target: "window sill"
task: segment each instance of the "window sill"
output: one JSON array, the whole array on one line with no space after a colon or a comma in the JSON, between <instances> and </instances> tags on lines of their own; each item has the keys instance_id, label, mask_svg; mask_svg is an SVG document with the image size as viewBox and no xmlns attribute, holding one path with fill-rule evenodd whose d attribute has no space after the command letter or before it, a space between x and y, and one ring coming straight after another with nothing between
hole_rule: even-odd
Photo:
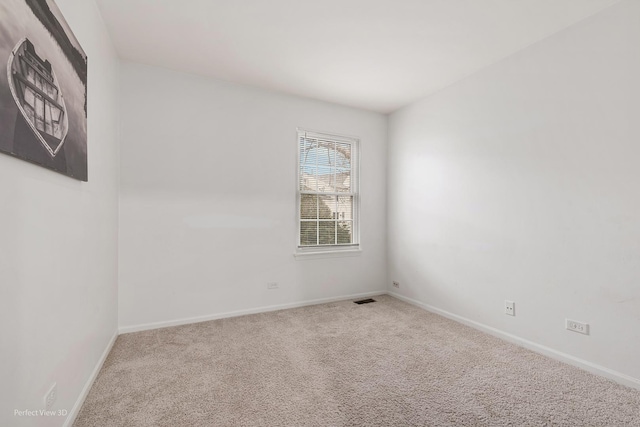
<instances>
[{"instance_id":1,"label":"window sill","mask_svg":"<svg viewBox=\"0 0 640 427\"><path fill-rule=\"evenodd\" d=\"M343 249L327 250L319 251L297 252L293 254L297 260L318 259L328 258L347 257L360 256L362 252L361 248L353 249Z\"/></svg>"}]
</instances>

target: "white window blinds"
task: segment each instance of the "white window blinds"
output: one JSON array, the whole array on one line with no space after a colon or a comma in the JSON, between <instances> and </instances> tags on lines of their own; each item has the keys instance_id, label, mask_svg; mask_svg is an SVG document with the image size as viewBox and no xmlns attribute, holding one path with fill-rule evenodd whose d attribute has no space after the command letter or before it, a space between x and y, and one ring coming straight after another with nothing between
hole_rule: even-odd
<instances>
[{"instance_id":1,"label":"white window blinds","mask_svg":"<svg viewBox=\"0 0 640 427\"><path fill-rule=\"evenodd\" d=\"M358 246L358 221L357 217L358 195L357 162L358 139L301 131L298 134L298 205L299 235L298 248L339 247Z\"/></svg>"}]
</instances>

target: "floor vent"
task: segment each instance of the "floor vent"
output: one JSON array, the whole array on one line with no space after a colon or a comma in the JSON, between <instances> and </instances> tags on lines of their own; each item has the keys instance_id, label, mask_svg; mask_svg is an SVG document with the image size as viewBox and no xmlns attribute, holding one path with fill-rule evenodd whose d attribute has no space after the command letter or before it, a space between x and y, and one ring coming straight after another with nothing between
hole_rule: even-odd
<instances>
[{"instance_id":1,"label":"floor vent","mask_svg":"<svg viewBox=\"0 0 640 427\"><path fill-rule=\"evenodd\" d=\"M368 298L370 299L366 299L355 301L353 302L360 305L361 304L366 304L376 302L374 299Z\"/></svg>"}]
</instances>

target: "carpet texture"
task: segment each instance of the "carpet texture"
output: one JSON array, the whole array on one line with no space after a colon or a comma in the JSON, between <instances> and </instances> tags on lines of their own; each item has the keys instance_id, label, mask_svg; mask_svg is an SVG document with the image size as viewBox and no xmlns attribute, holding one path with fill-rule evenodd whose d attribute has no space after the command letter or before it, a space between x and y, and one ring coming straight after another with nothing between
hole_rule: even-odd
<instances>
[{"instance_id":1,"label":"carpet texture","mask_svg":"<svg viewBox=\"0 0 640 427\"><path fill-rule=\"evenodd\" d=\"M117 340L89 394L74 426L85 426L440 426L640 426L640 392L553 360L387 296L379 296L376 303L359 305L346 301L122 335Z\"/></svg>"}]
</instances>

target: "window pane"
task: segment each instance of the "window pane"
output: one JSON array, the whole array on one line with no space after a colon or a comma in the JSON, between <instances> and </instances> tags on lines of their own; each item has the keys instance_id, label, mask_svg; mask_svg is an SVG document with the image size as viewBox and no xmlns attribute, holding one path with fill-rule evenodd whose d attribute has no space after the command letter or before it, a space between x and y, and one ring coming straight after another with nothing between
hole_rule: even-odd
<instances>
[{"instance_id":1,"label":"window pane","mask_svg":"<svg viewBox=\"0 0 640 427\"><path fill-rule=\"evenodd\" d=\"M317 191L324 192L335 192L335 182L334 169L330 167L326 166L318 166L318 180L317 184L319 186Z\"/></svg>"},{"instance_id":2,"label":"window pane","mask_svg":"<svg viewBox=\"0 0 640 427\"><path fill-rule=\"evenodd\" d=\"M338 200L337 219L342 220L353 220L353 196L338 196Z\"/></svg>"},{"instance_id":3,"label":"window pane","mask_svg":"<svg viewBox=\"0 0 640 427\"><path fill-rule=\"evenodd\" d=\"M316 163L317 141L315 140L304 138L300 138L300 163L302 164L315 165Z\"/></svg>"},{"instance_id":4,"label":"window pane","mask_svg":"<svg viewBox=\"0 0 640 427\"><path fill-rule=\"evenodd\" d=\"M324 245L331 245L335 244L336 232L336 221L324 221L319 223L319 234L320 240L319 244Z\"/></svg>"},{"instance_id":5,"label":"window pane","mask_svg":"<svg viewBox=\"0 0 640 427\"><path fill-rule=\"evenodd\" d=\"M36 106L35 105L35 93L32 88L25 86L27 85L23 85L24 91L24 99L27 104L32 107Z\"/></svg>"},{"instance_id":6,"label":"window pane","mask_svg":"<svg viewBox=\"0 0 640 427\"><path fill-rule=\"evenodd\" d=\"M45 118L44 116L45 122L45 132L50 135L53 135L53 131L51 113L51 104L47 101L45 101Z\"/></svg>"},{"instance_id":7,"label":"window pane","mask_svg":"<svg viewBox=\"0 0 640 427\"><path fill-rule=\"evenodd\" d=\"M34 70L28 65L27 66L27 80L30 82L35 84L35 80L36 74Z\"/></svg>"},{"instance_id":8,"label":"window pane","mask_svg":"<svg viewBox=\"0 0 640 427\"><path fill-rule=\"evenodd\" d=\"M344 143L336 143L336 167L346 169L351 169L351 145Z\"/></svg>"},{"instance_id":9,"label":"window pane","mask_svg":"<svg viewBox=\"0 0 640 427\"><path fill-rule=\"evenodd\" d=\"M27 115L27 116L31 122L34 122L35 120L35 113L34 109L30 106L26 104L23 105L23 106Z\"/></svg>"},{"instance_id":10,"label":"window pane","mask_svg":"<svg viewBox=\"0 0 640 427\"><path fill-rule=\"evenodd\" d=\"M302 221L300 224L300 244L303 246L313 245L317 245L317 241L318 223L315 221Z\"/></svg>"},{"instance_id":11,"label":"window pane","mask_svg":"<svg viewBox=\"0 0 640 427\"><path fill-rule=\"evenodd\" d=\"M35 123L37 130L43 131L45 130L44 119L44 99L39 95L35 95L35 112L36 118Z\"/></svg>"},{"instance_id":12,"label":"window pane","mask_svg":"<svg viewBox=\"0 0 640 427\"><path fill-rule=\"evenodd\" d=\"M336 192L352 192L351 185L351 174L350 170L338 169L336 172Z\"/></svg>"},{"instance_id":13,"label":"window pane","mask_svg":"<svg viewBox=\"0 0 640 427\"><path fill-rule=\"evenodd\" d=\"M336 219L335 216L337 210L336 201L336 196L328 196L320 195L319 198L319 219Z\"/></svg>"},{"instance_id":14,"label":"window pane","mask_svg":"<svg viewBox=\"0 0 640 427\"><path fill-rule=\"evenodd\" d=\"M314 195L303 194L301 197L300 216L301 219L316 219L318 214L317 208L318 204L318 196Z\"/></svg>"},{"instance_id":15,"label":"window pane","mask_svg":"<svg viewBox=\"0 0 640 427\"><path fill-rule=\"evenodd\" d=\"M351 244L353 240L352 237L352 221L337 221L337 244Z\"/></svg>"},{"instance_id":16,"label":"window pane","mask_svg":"<svg viewBox=\"0 0 640 427\"><path fill-rule=\"evenodd\" d=\"M308 165L300 164L300 191L317 191L317 183L316 172L317 170L315 165Z\"/></svg>"},{"instance_id":17,"label":"window pane","mask_svg":"<svg viewBox=\"0 0 640 427\"><path fill-rule=\"evenodd\" d=\"M62 110L56 107L52 107L51 110L52 116L52 120L55 122L59 122L60 120Z\"/></svg>"},{"instance_id":18,"label":"window pane","mask_svg":"<svg viewBox=\"0 0 640 427\"><path fill-rule=\"evenodd\" d=\"M318 165L323 166L335 166L335 143L331 141L327 141L319 140L318 145L317 151Z\"/></svg>"}]
</instances>

